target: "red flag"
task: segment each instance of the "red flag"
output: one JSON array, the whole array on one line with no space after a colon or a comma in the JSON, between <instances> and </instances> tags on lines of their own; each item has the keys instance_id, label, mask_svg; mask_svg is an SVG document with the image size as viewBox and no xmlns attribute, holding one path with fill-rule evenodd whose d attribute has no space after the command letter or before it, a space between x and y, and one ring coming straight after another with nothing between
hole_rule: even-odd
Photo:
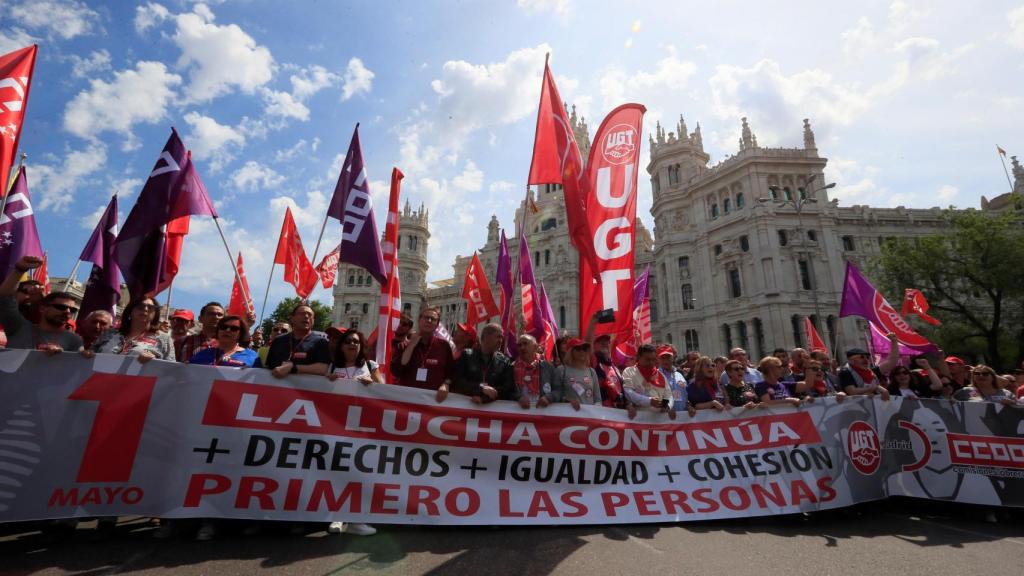
<instances>
[{"instance_id":1,"label":"red flag","mask_svg":"<svg viewBox=\"0 0 1024 576\"><path fill-rule=\"evenodd\" d=\"M227 314L232 315L236 315L248 319L255 319L255 310L243 266L243 260L241 252L239 252L236 265L238 276L234 279L228 307ZM241 285L239 285L239 277L241 280Z\"/></svg>"},{"instance_id":2,"label":"red flag","mask_svg":"<svg viewBox=\"0 0 1024 576\"><path fill-rule=\"evenodd\" d=\"M581 259L590 263L588 270L596 272L598 267L587 214L590 188L583 165L581 156L564 107L546 60L538 111L534 150L527 184L559 184L563 186L570 240L580 255Z\"/></svg>"},{"instance_id":3,"label":"red flag","mask_svg":"<svg viewBox=\"0 0 1024 576\"><path fill-rule=\"evenodd\" d=\"M381 285L381 295L379 305L379 315L376 345L376 360L387 382L392 380L388 368L392 353L391 342L401 319L401 291L399 275L397 245L399 237L399 207L400 183L404 176L398 168L393 168L392 172L388 214L384 236L384 241L380 244L384 260L384 270L388 281Z\"/></svg>"},{"instance_id":4,"label":"red flag","mask_svg":"<svg viewBox=\"0 0 1024 576\"><path fill-rule=\"evenodd\" d=\"M325 255L320 264L316 265L316 270L320 278L322 285L325 289L331 288L334 284L339 266L340 258L340 251L341 245L339 244L336 248L326 255Z\"/></svg>"},{"instance_id":5,"label":"red flag","mask_svg":"<svg viewBox=\"0 0 1024 576\"><path fill-rule=\"evenodd\" d=\"M809 317L804 317L804 329L807 341L806 346L809 351L822 351L827 353L828 349L824 342L816 330L814 325Z\"/></svg>"},{"instance_id":6,"label":"red flag","mask_svg":"<svg viewBox=\"0 0 1024 576\"><path fill-rule=\"evenodd\" d=\"M906 316L909 314L914 314L918 316L926 322L934 326L939 326L942 322L926 313L930 306L926 300L924 295L920 290L914 289L906 289L903 303L901 311L901 316Z\"/></svg>"},{"instance_id":7,"label":"red flag","mask_svg":"<svg viewBox=\"0 0 1024 576\"><path fill-rule=\"evenodd\" d=\"M273 264L284 264L284 280L295 287L297 295L302 299L306 299L317 284L318 276L316 271L306 255L289 207L287 208Z\"/></svg>"},{"instance_id":8,"label":"red flag","mask_svg":"<svg viewBox=\"0 0 1024 576\"><path fill-rule=\"evenodd\" d=\"M492 317L501 314L495 302L477 253L474 252L471 262L466 271L462 295L467 302L467 323L474 327L481 322L487 322Z\"/></svg>"},{"instance_id":9,"label":"red flag","mask_svg":"<svg viewBox=\"0 0 1024 576\"><path fill-rule=\"evenodd\" d=\"M640 163L640 136L645 108L638 104L624 104L613 110L604 120L596 133L587 166L590 196L587 202L587 212L598 268L591 268L589 263L581 258L579 275L580 333L585 333L588 321L598 310L613 309L616 322L597 324L596 335L615 334L619 342L631 339L634 283L634 247L637 197L636 186ZM600 279L600 283L587 280L592 277Z\"/></svg>"},{"instance_id":10,"label":"red flag","mask_svg":"<svg viewBox=\"0 0 1024 576\"><path fill-rule=\"evenodd\" d=\"M48 275L48 264L47 253L44 252L42 259L42 263L34 272L31 277L34 280L40 283L43 288L43 294L46 295L51 292L51 284Z\"/></svg>"},{"instance_id":11,"label":"red flag","mask_svg":"<svg viewBox=\"0 0 1024 576\"><path fill-rule=\"evenodd\" d=\"M15 160L29 95L33 70L37 52L37 45L32 45L4 55L0 56L0 183L0 198L7 193L8 176Z\"/></svg>"}]
</instances>

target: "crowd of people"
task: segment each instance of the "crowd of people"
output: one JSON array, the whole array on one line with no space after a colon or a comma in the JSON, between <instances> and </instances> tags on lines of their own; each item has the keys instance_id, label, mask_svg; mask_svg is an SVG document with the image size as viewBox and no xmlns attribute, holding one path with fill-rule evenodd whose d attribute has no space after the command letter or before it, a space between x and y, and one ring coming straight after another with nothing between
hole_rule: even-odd
<instances>
[{"instance_id":1,"label":"crowd of people","mask_svg":"<svg viewBox=\"0 0 1024 576\"><path fill-rule=\"evenodd\" d=\"M672 420L704 410L751 410L774 405L798 406L829 396L842 403L848 396L934 398L1024 406L1021 371L1002 375L986 365L970 366L957 356L915 357L904 367L893 334L889 355L876 365L867 349L848 348L842 366L822 350L780 349L754 363L744 348L732 348L727 358L690 351L680 356L671 345L641 344L629 359L614 353L610 335L594 335L598 317L592 318L585 335L559 337L548 357L535 337L526 333L507 343L502 325L488 322L478 332L473 326L459 324L450 339L442 336L440 309L424 305L415 321L404 314L394 335L390 365L386 367L394 384L430 390L439 404L455 393L479 404L502 400L517 402L522 409L541 410L554 403L566 403L578 411L582 405L599 405L624 410L631 419L644 410ZM314 331L315 311L303 302L292 308L287 322L276 321L265 338L261 328L250 334L252 319L228 314L219 302L208 302L199 312L198 323L190 310L178 310L163 321L156 301L150 297L129 301L118 320L106 311L94 311L76 323L77 301L64 291L44 294L37 282L21 280L24 273L42 264L38 258L24 257L0 285L0 321L6 332L8 348L37 349L48 353L77 352L86 357L99 353L131 355L142 363L155 359L205 365L267 369L277 379L297 374L349 379L368 385L385 383L382 367L370 358L375 347L359 330L333 326L324 332ZM369 525L334 522L327 528L330 533L374 534L375 529ZM206 541L217 533L217 523L204 520L195 535ZM155 535L170 536L176 529L175 522L165 522Z\"/></svg>"}]
</instances>

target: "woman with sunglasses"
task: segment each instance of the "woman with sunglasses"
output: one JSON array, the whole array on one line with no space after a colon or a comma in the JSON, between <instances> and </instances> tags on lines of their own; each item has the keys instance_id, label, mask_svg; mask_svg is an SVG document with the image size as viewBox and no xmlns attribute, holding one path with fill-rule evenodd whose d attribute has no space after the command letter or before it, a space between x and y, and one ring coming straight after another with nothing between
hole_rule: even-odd
<instances>
[{"instance_id":1,"label":"woman with sunglasses","mask_svg":"<svg viewBox=\"0 0 1024 576\"><path fill-rule=\"evenodd\" d=\"M693 365L691 381L687 384L687 397L690 404L697 410L710 409L721 411L725 409L724 398L718 383L718 379L715 374L716 370L712 359L707 356L700 356Z\"/></svg>"},{"instance_id":2,"label":"woman with sunglasses","mask_svg":"<svg viewBox=\"0 0 1024 576\"><path fill-rule=\"evenodd\" d=\"M326 330L330 340L331 361L326 372L326 377L332 381L340 378L355 380L365 385L384 382L377 363L366 358L365 349L365 339L360 331L352 329L340 329L336 327L331 327Z\"/></svg>"},{"instance_id":3,"label":"woman with sunglasses","mask_svg":"<svg viewBox=\"0 0 1024 576\"><path fill-rule=\"evenodd\" d=\"M236 367L253 367L258 360L258 352L249 348L250 338L247 322L239 316L231 315L222 317L217 323L216 328L217 332L216 345L200 349L190 359L190 364Z\"/></svg>"},{"instance_id":4,"label":"woman with sunglasses","mask_svg":"<svg viewBox=\"0 0 1024 576\"><path fill-rule=\"evenodd\" d=\"M775 356L766 356L759 361L758 370L764 377L763 381L755 384L755 393L759 398L758 406L779 405L788 405L797 406L801 405L801 400L791 395L788 386L780 381L786 368L781 360Z\"/></svg>"},{"instance_id":5,"label":"woman with sunglasses","mask_svg":"<svg viewBox=\"0 0 1024 576\"><path fill-rule=\"evenodd\" d=\"M744 380L744 376L747 371L746 367L738 360L729 360L725 365L725 374L727 374L728 380L727 384L723 387L724 389L727 402L730 407L741 407L747 409L751 409L756 407L758 402L758 398L752 385Z\"/></svg>"},{"instance_id":6,"label":"woman with sunglasses","mask_svg":"<svg viewBox=\"0 0 1024 576\"><path fill-rule=\"evenodd\" d=\"M815 398L830 397L835 397L840 404L846 397L845 393L837 390L828 378L821 362L813 359L805 362L804 367L804 379L794 384L792 390L793 395L808 403L813 402Z\"/></svg>"},{"instance_id":7,"label":"woman with sunglasses","mask_svg":"<svg viewBox=\"0 0 1024 576\"><path fill-rule=\"evenodd\" d=\"M1010 406L1016 406L1017 402L1013 395L1004 388L1005 384L992 368L979 363L975 368L971 376L971 384L956 391L952 396L953 400L972 402L992 402Z\"/></svg>"},{"instance_id":8,"label":"woman with sunglasses","mask_svg":"<svg viewBox=\"0 0 1024 576\"><path fill-rule=\"evenodd\" d=\"M175 361L174 345L168 332L160 332L159 308L155 300L148 297L130 301L122 314L120 326L115 330L110 330L99 336L93 345L92 352L131 355L135 355L140 363L145 363L153 359Z\"/></svg>"}]
</instances>

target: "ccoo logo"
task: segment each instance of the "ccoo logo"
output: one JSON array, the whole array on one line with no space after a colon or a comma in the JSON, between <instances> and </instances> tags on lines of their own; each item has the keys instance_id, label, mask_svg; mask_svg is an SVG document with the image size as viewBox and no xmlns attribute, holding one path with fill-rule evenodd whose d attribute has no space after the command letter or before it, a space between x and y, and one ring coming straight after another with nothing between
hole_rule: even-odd
<instances>
[{"instance_id":1,"label":"ccoo logo","mask_svg":"<svg viewBox=\"0 0 1024 576\"><path fill-rule=\"evenodd\" d=\"M622 164L631 160L635 153L637 148L636 130L631 126L626 124L619 124L612 128L602 144L602 152L605 159L612 164Z\"/></svg>"},{"instance_id":2,"label":"ccoo logo","mask_svg":"<svg viewBox=\"0 0 1024 576\"><path fill-rule=\"evenodd\" d=\"M881 459L881 454L878 434L871 425L863 421L858 421L849 426L847 440L847 452L851 461L856 469L862 474L871 475L878 469Z\"/></svg>"}]
</instances>

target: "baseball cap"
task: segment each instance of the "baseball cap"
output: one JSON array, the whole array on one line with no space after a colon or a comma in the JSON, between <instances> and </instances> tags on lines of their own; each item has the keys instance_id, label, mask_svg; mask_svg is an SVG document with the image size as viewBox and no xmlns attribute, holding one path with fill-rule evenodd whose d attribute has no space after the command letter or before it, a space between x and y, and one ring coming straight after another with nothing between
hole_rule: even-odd
<instances>
[{"instance_id":1,"label":"baseball cap","mask_svg":"<svg viewBox=\"0 0 1024 576\"><path fill-rule=\"evenodd\" d=\"M870 353L866 350L862 348L851 348L846 351L846 356L849 357L857 355L866 355L870 356Z\"/></svg>"},{"instance_id":2,"label":"baseball cap","mask_svg":"<svg viewBox=\"0 0 1024 576\"><path fill-rule=\"evenodd\" d=\"M566 343L566 348L571 349L582 347L586 347L590 344L579 338L574 337L569 339Z\"/></svg>"},{"instance_id":3,"label":"baseball cap","mask_svg":"<svg viewBox=\"0 0 1024 576\"><path fill-rule=\"evenodd\" d=\"M344 335L348 331L347 327L342 326L331 326L326 329L325 332L329 337L340 337Z\"/></svg>"},{"instance_id":4,"label":"baseball cap","mask_svg":"<svg viewBox=\"0 0 1024 576\"><path fill-rule=\"evenodd\" d=\"M657 347L656 351L656 355L659 357L665 355L675 355L675 349L670 345L665 344Z\"/></svg>"},{"instance_id":5,"label":"baseball cap","mask_svg":"<svg viewBox=\"0 0 1024 576\"><path fill-rule=\"evenodd\" d=\"M183 319L187 321L194 321L194 315L191 310L183 309L178 309L171 315L171 319L178 318Z\"/></svg>"},{"instance_id":6,"label":"baseball cap","mask_svg":"<svg viewBox=\"0 0 1024 576\"><path fill-rule=\"evenodd\" d=\"M955 356L948 356L945 360L946 364L966 365L965 361Z\"/></svg>"}]
</instances>

